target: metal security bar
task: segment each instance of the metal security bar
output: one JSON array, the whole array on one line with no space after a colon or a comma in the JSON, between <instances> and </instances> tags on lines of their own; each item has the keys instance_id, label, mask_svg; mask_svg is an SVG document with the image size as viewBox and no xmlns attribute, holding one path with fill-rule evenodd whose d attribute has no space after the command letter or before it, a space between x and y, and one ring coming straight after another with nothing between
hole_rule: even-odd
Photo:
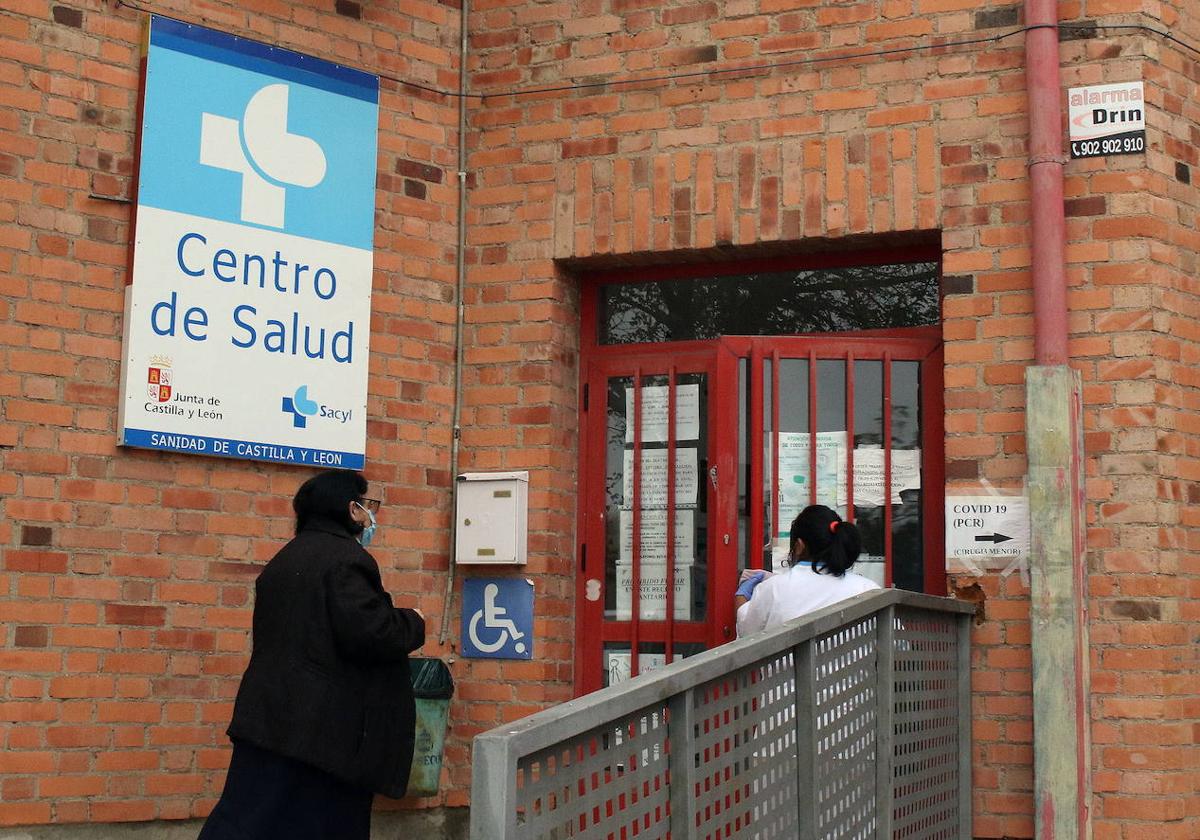
<instances>
[{"instance_id":1,"label":"metal security bar","mask_svg":"<svg viewBox=\"0 0 1200 840\"><path fill-rule=\"evenodd\" d=\"M970 685L969 630L973 604L898 590L870 592L766 632L722 646L619 685L607 688L479 735L474 741L471 840L618 840L628 839L865 840L869 838L971 838Z\"/></svg>"}]
</instances>

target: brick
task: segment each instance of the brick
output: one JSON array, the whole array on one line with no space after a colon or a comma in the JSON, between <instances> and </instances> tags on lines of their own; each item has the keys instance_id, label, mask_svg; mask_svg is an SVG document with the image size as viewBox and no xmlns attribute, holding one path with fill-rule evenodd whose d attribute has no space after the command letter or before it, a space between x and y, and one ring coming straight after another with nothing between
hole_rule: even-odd
<instances>
[{"instance_id":1,"label":"brick","mask_svg":"<svg viewBox=\"0 0 1200 840\"><path fill-rule=\"evenodd\" d=\"M55 22L64 26L76 28L82 28L83 24L83 14L80 10L71 8L64 6L57 5L52 7L52 17Z\"/></svg>"},{"instance_id":2,"label":"brick","mask_svg":"<svg viewBox=\"0 0 1200 840\"><path fill-rule=\"evenodd\" d=\"M1067 216L1099 216L1107 214L1107 201L1104 195L1073 199L1068 199L1065 203L1065 212Z\"/></svg>"},{"instance_id":3,"label":"brick","mask_svg":"<svg viewBox=\"0 0 1200 840\"><path fill-rule=\"evenodd\" d=\"M40 551L30 551L7 549L4 553L4 568L10 571L63 574L67 571L68 555L62 552Z\"/></svg>"},{"instance_id":4,"label":"brick","mask_svg":"<svg viewBox=\"0 0 1200 840\"><path fill-rule=\"evenodd\" d=\"M21 650L0 650L0 671L22 673L44 673L57 671L61 667L62 661L61 653L47 651Z\"/></svg>"},{"instance_id":5,"label":"brick","mask_svg":"<svg viewBox=\"0 0 1200 840\"><path fill-rule=\"evenodd\" d=\"M832 111L864 108L874 106L877 101L877 93L872 90L861 90L819 94L813 97L813 108L817 111Z\"/></svg>"},{"instance_id":6,"label":"brick","mask_svg":"<svg viewBox=\"0 0 1200 840\"><path fill-rule=\"evenodd\" d=\"M979 29L984 29L1019 26L1020 14L1021 9L1019 5L1012 5L978 12L974 15L974 28Z\"/></svg>"},{"instance_id":7,"label":"brick","mask_svg":"<svg viewBox=\"0 0 1200 840\"><path fill-rule=\"evenodd\" d=\"M17 647L43 648L48 645L49 633L45 626L19 626L14 629L13 644Z\"/></svg>"},{"instance_id":8,"label":"brick","mask_svg":"<svg viewBox=\"0 0 1200 840\"><path fill-rule=\"evenodd\" d=\"M0 824L7 825L38 825L50 823L52 811L49 803L35 802L0 802Z\"/></svg>"},{"instance_id":9,"label":"brick","mask_svg":"<svg viewBox=\"0 0 1200 840\"><path fill-rule=\"evenodd\" d=\"M932 113L931 105L920 104L877 110L867 116L867 125L873 127L894 125L908 123L926 123L930 120Z\"/></svg>"},{"instance_id":10,"label":"brick","mask_svg":"<svg viewBox=\"0 0 1200 840\"><path fill-rule=\"evenodd\" d=\"M91 804L92 819L97 822L107 823L147 821L156 817L156 805L150 801L96 801Z\"/></svg>"},{"instance_id":11,"label":"brick","mask_svg":"<svg viewBox=\"0 0 1200 840\"><path fill-rule=\"evenodd\" d=\"M143 626L162 626L165 622L166 608L159 606L152 606L128 604L107 604L105 608L105 621L112 624Z\"/></svg>"}]
</instances>

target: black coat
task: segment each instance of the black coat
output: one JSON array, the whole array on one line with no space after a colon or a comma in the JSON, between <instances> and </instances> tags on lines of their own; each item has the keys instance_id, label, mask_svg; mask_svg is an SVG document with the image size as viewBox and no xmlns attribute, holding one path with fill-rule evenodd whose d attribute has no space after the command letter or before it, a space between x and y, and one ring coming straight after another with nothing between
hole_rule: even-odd
<instances>
[{"instance_id":1,"label":"black coat","mask_svg":"<svg viewBox=\"0 0 1200 840\"><path fill-rule=\"evenodd\" d=\"M312 765L352 785L394 797L404 796L412 761L415 712L407 654L424 644L424 620L413 610L395 607L382 585L378 565L345 528L330 520L311 522L269 562L257 580L253 622L253 652L237 696L229 735L280 755Z\"/></svg>"}]
</instances>

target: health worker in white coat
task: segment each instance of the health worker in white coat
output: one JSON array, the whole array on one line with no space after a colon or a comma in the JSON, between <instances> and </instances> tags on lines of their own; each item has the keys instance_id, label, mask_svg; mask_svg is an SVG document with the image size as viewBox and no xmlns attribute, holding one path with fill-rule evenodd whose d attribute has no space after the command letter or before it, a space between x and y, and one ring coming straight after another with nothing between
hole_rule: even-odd
<instances>
[{"instance_id":1,"label":"health worker in white coat","mask_svg":"<svg viewBox=\"0 0 1200 840\"><path fill-rule=\"evenodd\" d=\"M739 638L754 634L867 591L881 588L875 582L850 570L861 552L861 535L853 523L843 521L834 510L822 505L813 505L804 509L791 524L789 546L789 569L776 574L759 570L745 570L735 596L737 615L737 634Z\"/></svg>"}]
</instances>

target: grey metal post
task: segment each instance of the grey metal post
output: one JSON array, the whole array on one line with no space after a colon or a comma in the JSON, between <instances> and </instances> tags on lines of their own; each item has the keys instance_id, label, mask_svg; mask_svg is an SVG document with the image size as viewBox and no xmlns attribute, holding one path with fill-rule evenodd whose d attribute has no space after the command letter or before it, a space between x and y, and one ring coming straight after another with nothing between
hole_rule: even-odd
<instances>
[{"instance_id":1,"label":"grey metal post","mask_svg":"<svg viewBox=\"0 0 1200 840\"><path fill-rule=\"evenodd\" d=\"M797 840L816 840L817 803L816 752L816 729L815 722L816 706L814 694L814 657L815 640L810 639L793 648L795 715L797 758Z\"/></svg>"},{"instance_id":2,"label":"grey metal post","mask_svg":"<svg viewBox=\"0 0 1200 840\"><path fill-rule=\"evenodd\" d=\"M877 614L876 685L877 712L876 723L876 793L877 837L881 840L890 840L893 834L894 794L895 790L894 778L895 708L894 694L896 637L895 628L895 606L889 606Z\"/></svg>"},{"instance_id":3,"label":"grey metal post","mask_svg":"<svg viewBox=\"0 0 1200 840\"><path fill-rule=\"evenodd\" d=\"M696 773L694 689L688 689L669 696L668 702L669 721L668 725L670 781L670 836L679 840L696 840L698 833L696 825L695 800Z\"/></svg>"},{"instance_id":4,"label":"grey metal post","mask_svg":"<svg viewBox=\"0 0 1200 840\"><path fill-rule=\"evenodd\" d=\"M957 672L956 676L959 692L959 718L958 741L959 747L958 790L959 836L962 840L970 840L973 836L973 814L972 777L973 765L972 742L972 720L973 716L971 678L971 650L970 645L973 614L957 615Z\"/></svg>"},{"instance_id":5,"label":"grey metal post","mask_svg":"<svg viewBox=\"0 0 1200 840\"><path fill-rule=\"evenodd\" d=\"M473 746L472 769L473 776L470 815L470 840L517 840L516 815L517 807L516 773L515 760L510 758L508 739L489 737L485 734L476 737Z\"/></svg>"}]
</instances>

